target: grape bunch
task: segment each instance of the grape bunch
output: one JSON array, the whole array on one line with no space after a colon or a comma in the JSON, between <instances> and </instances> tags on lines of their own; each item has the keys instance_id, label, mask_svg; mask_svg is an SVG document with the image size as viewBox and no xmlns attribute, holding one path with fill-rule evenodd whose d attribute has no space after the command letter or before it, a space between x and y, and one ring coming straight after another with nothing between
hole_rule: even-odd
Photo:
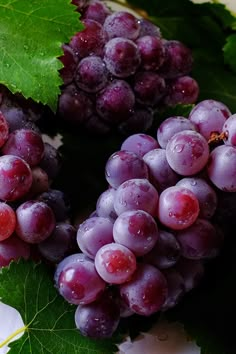
<instances>
[{"instance_id":1,"label":"grape bunch","mask_svg":"<svg viewBox=\"0 0 236 354\"><path fill-rule=\"evenodd\" d=\"M76 239L76 229L70 224L70 205L65 193L52 187L55 179L59 172L61 165L61 156L56 147L47 141L36 123L41 119L42 110L31 101L27 101L20 96L13 95L5 88L1 86L0 119L0 239L0 267L7 266L13 260L21 258L37 260L44 259L52 265L77 250Z\"/></svg>"},{"instance_id":2,"label":"grape bunch","mask_svg":"<svg viewBox=\"0 0 236 354\"><path fill-rule=\"evenodd\" d=\"M145 132L152 126L154 113L159 108L179 104L188 104L196 102L199 90L198 84L190 75L192 68L193 60L191 50L178 40L167 40L162 37L160 29L146 19L139 19L129 12L125 11L112 11L102 0L92 0L88 1L74 0L72 2L80 13L84 29L73 36L69 43L63 45L64 55L60 58L64 66L60 73L64 83L58 104L58 114L64 122L68 122L74 127L84 127L86 131L98 134L106 134L115 128L127 135L141 131Z\"/></svg>"},{"instance_id":3,"label":"grape bunch","mask_svg":"<svg viewBox=\"0 0 236 354\"><path fill-rule=\"evenodd\" d=\"M97 200L95 210L77 228L77 241L80 251L66 257L56 267L54 281L59 292L69 303L77 305L75 312L75 324L82 334L94 338L105 338L113 335L122 318L134 315L148 316L158 312L166 311L176 305L184 295L198 285L205 272L206 263L218 256L224 239L223 234L214 218L219 204L219 198L223 190L229 194L236 192L236 114L232 115L229 109L221 102L213 100L204 100L195 105L188 117L176 116L170 117L161 123L155 137L142 133L135 133L124 139L119 150L113 153L108 159L105 166L105 177L108 184Z\"/></svg>"}]
</instances>

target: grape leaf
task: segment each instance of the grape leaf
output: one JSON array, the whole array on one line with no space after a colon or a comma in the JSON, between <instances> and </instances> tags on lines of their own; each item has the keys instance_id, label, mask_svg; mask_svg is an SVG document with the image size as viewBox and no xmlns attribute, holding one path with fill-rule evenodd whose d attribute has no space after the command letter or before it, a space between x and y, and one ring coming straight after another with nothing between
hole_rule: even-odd
<instances>
[{"instance_id":1,"label":"grape leaf","mask_svg":"<svg viewBox=\"0 0 236 354\"><path fill-rule=\"evenodd\" d=\"M0 54L0 82L6 86L14 93L18 92L27 98L31 98L36 101L47 105L55 112L58 96L60 92L59 88L62 83L58 70L64 65L57 59L62 55L61 45L69 40L74 33L82 28L79 18L79 14L75 10L75 6L71 4L69 0L47 1L49 0L0 0L0 45L1 49Z\"/></svg>"},{"instance_id":2,"label":"grape leaf","mask_svg":"<svg viewBox=\"0 0 236 354\"><path fill-rule=\"evenodd\" d=\"M21 261L16 263L12 262L9 267L2 268L0 274L0 295L1 301L15 308L19 311L26 326L26 330L21 338L9 344L10 349L9 354L26 354L30 353L37 354L44 354L48 353L55 354L63 354L67 353L80 354L88 354L92 353L97 354L110 354L117 349L114 343L118 342L118 337L115 337L111 340L100 340L98 341L83 337L75 327L74 318L75 306L67 303L63 299L58 293L53 284L51 270L44 265L39 263Z\"/></svg>"},{"instance_id":3,"label":"grape leaf","mask_svg":"<svg viewBox=\"0 0 236 354\"><path fill-rule=\"evenodd\" d=\"M225 62L230 66L232 70L236 73L236 63L235 59L236 51L236 34L232 34L227 38L227 42L224 47L224 54Z\"/></svg>"}]
</instances>

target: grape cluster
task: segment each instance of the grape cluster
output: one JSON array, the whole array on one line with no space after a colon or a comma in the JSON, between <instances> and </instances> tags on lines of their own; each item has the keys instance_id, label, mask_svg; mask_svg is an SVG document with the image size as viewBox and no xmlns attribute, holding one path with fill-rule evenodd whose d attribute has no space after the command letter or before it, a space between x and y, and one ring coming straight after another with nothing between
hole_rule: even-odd
<instances>
[{"instance_id":1,"label":"grape cluster","mask_svg":"<svg viewBox=\"0 0 236 354\"><path fill-rule=\"evenodd\" d=\"M136 132L145 132L152 126L154 112L158 108L172 105L194 103L197 99L199 90L197 82L190 75L192 68L193 60L190 49L178 40L166 40L162 36L159 28L145 19L139 19L129 12L125 11L113 11L101 0L80 1L74 0L72 2L80 13L84 29L73 36L69 43L63 45L64 55L60 58L65 67L61 70L61 76L64 82L58 104L58 114L67 122L71 123L73 127L85 127L86 131L98 134L105 134L118 127L119 131L127 135Z\"/></svg>"},{"instance_id":2,"label":"grape cluster","mask_svg":"<svg viewBox=\"0 0 236 354\"><path fill-rule=\"evenodd\" d=\"M53 263L58 262L77 249L76 242L76 229L69 223L69 206L66 196L62 191L52 188L52 184L60 169L61 163L61 156L58 150L45 139L36 123L40 120L42 113L41 109L31 101L13 95L5 88L1 86L0 119L0 238L0 267L6 266L13 260L21 258L38 260L42 258L48 262Z\"/></svg>"},{"instance_id":3,"label":"grape cluster","mask_svg":"<svg viewBox=\"0 0 236 354\"><path fill-rule=\"evenodd\" d=\"M136 314L146 316L172 308L180 301L185 293L197 286L205 271L205 264L219 254L223 239L223 235L214 218L218 205L220 193L224 191L232 193L236 191L236 118L223 103L213 100L205 100L195 105L188 118L177 116L170 117L161 123L155 137L142 133L132 134L123 141L119 151L114 152L108 159L105 166L105 177L109 187L98 197L95 211L79 225L77 232L77 241L80 251L67 257L56 266L55 283L59 292L68 302L76 305L75 322L77 327L83 335L98 338L111 337L118 325L121 318Z\"/></svg>"}]
</instances>

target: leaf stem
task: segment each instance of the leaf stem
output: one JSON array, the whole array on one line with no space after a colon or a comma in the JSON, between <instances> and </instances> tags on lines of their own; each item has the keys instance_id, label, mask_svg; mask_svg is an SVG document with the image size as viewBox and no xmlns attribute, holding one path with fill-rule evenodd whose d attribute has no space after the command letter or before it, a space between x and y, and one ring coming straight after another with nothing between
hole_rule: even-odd
<instances>
[{"instance_id":1,"label":"leaf stem","mask_svg":"<svg viewBox=\"0 0 236 354\"><path fill-rule=\"evenodd\" d=\"M27 329L27 326L23 326L25 327L22 327L18 329L7 337L4 341L0 343L0 348L4 347L7 343L8 345L8 342L12 340L15 336L23 332Z\"/></svg>"}]
</instances>

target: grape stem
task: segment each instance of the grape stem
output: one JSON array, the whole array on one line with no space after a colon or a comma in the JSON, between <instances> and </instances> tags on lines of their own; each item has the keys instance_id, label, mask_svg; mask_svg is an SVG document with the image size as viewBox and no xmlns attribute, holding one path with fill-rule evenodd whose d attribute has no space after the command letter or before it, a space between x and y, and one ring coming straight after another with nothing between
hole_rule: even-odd
<instances>
[{"instance_id":1,"label":"grape stem","mask_svg":"<svg viewBox=\"0 0 236 354\"><path fill-rule=\"evenodd\" d=\"M222 141L227 139L227 133L225 132L220 133L220 134L216 132L212 132L208 141L208 144L213 143L218 143Z\"/></svg>"},{"instance_id":2,"label":"grape stem","mask_svg":"<svg viewBox=\"0 0 236 354\"><path fill-rule=\"evenodd\" d=\"M8 344L14 337L23 332L26 330L27 330L27 326L23 326L25 327L22 327L18 329L7 337L4 341L0 343L0 348L1 348Z\"/></svg>"}]
</instances>

